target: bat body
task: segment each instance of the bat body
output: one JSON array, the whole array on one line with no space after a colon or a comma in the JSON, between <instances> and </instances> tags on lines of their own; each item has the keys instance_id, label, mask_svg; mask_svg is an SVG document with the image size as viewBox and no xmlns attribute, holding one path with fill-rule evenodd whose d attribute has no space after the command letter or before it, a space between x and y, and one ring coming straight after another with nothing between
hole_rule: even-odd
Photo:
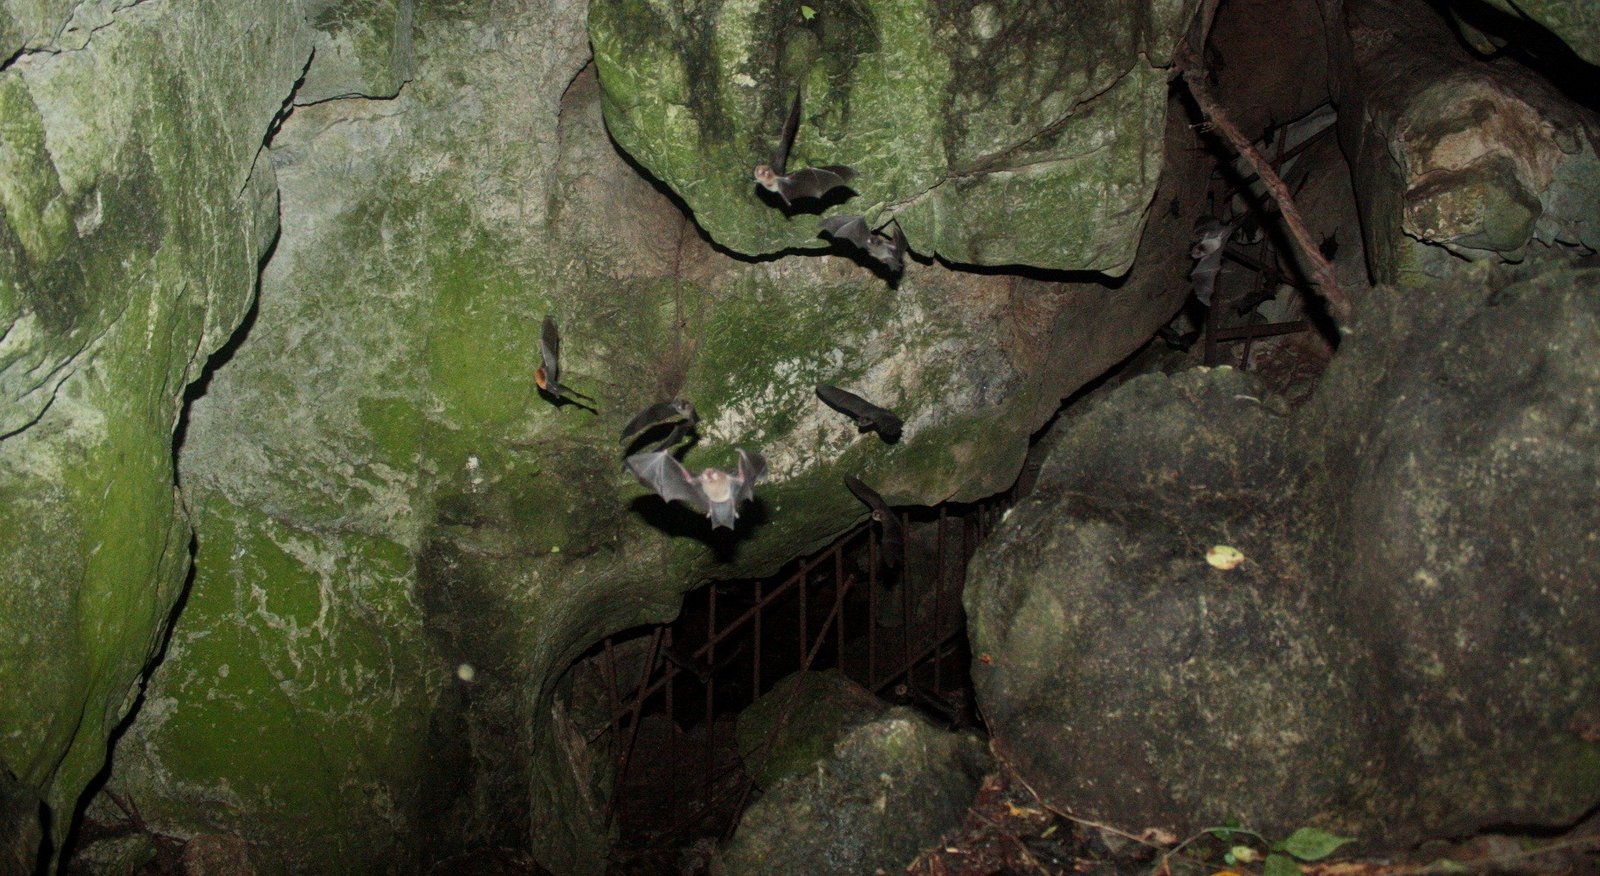
<instances>
[{"instance_id":1,"label":"bat body","mask_svg":"<svg viewBox=\"0 0 1600 876\"><path fill-rule=\"evenodd\" d=\"M753 178L762 188L778 194L788 207L794 200L823 197L834 189L847 185L855 175L854 168L842 165L832 165L804 168L791 173L786 172L787 158L798 129L800 114L800 93L797 91L771 164L756 165Z\"/></svg>"},{"instance_id":2,"label":"bat body","mask_svg":"<svg viewBox=\"0 0 1600 876\"><path fill-rule=\"evenodd\" d=\"M830 407L855 419L860 431L875 430L885 442L892 443L899 439L902 428L902 420L891 411L875 405L852 393L829 385L817 385L816 392L819 398Z\"/></svg>"},{"instance_id":3,"label":"bat body","mask_svg":"<svg viewBox=\"0 0 1600 876\"><path fill-rule=\"evenodd\" d=\"M540 391L547 394L557 401L570 400L581 405L577 398L593 402L591 397L563 385L559 382L560 372L559 361L560 341L558 329L552 318L546 315L543 322L540 345L541 361L535 372L535 381Z\"/></svg>"},{"instance_id":4,"label":"bat body","mask_svg":"<svg viewBox=\"0 0 1600 876\"><path fill-rule=\"evenodd\" d=\"M898 565L904 553L904 531L900 518L876 491L855 477L846 475L844 479L847 488L870 509L872 519L880 524L881 532L882 553L885 563L891 567Z\"/></svg>"},{"instance_id":5,"label":"bat body","mask_svg":"<svg viewBox=\"0 0 1600 876\"><path fill-rule=\"evenodd\" d=\"M666 450L651 451L626 457L625 464L640 482L668 501L681 501L706 514L714 528L733 528L738 516L738 505L753 498L753 486L765 476L766 462L762 455L738 449L739 462L735 471L731 473L708 467L695 476Z\"/></svg>"},{"instance_id":6,"label":"bat body","mask_svg":"<svg viewBox=\"0 0 1600 876\"><path fill-rule=\"evenodd\" d=\"M837 215L822 219L820 231L838 240L849 242L885 266L893 273L900 273L903 269L904 256L907 246L903 232L897 220L890 220L894 227L892 235L869 229L863 217L854 215Z\"/></svg>"},{"instance_id":7,"label":"bat body","mask_svg":"<svg viewBox=\"0 0 1600 876\"><path fill-rule=\"evenodd\" d=\"M1195 230L1198 238L1189 255L1198 262L1190 274L1196 297L1209 308L1214 293L1216 276L1220 273L1226 243L1234 227L1212 216L1205 216L1196 221Z\"/></svg>"},{"instance_id":8,"label":"bat body","mask_svg":"<svg viewBox=\"0 0 1600 876\"><path fill-rule=\"evenodd\" d=\"M675 399L653 404L634 417L622 430L621 439L626 442L660 426L671 424L672 429L665 439L653 447L653 451L660 451L673 446L695 430L698 422L698 414L691 402Z\"/></svg>"}]
</instances>

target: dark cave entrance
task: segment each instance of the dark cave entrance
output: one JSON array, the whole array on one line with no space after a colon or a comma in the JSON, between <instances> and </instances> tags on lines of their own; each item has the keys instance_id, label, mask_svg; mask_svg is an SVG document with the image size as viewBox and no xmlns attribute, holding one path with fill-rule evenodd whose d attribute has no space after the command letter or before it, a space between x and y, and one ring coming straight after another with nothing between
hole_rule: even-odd
<instances>
[{"instance_id":1,"label":"dark cave entrance","mask_svg":"<svg viewBox=\"0 0 1600 876\"><path fill-rule=\"evenodd\" d=\"M607 719L588 733L588 741L611 751L614 782L604 815L618 832L612 861L637 865L655 861L674 873L673 858L697 842L725 840L753 795L736 731L737 716L784 678L801 671L836 671L884 701L915 707L937 725L983 730L974 705L962 595L970 557L1012 501L1010 492L978 503L898 510L906 531L900 558L884 556L878 529L870 521L847 532L817 554L797 560L767 579L717 582L686 594L679 616L673 622L630 629L596 644L572 668L573 697L596 703ZM792 703L780 703L780 727L791 719Z\"/></svg>"}]
</instances>

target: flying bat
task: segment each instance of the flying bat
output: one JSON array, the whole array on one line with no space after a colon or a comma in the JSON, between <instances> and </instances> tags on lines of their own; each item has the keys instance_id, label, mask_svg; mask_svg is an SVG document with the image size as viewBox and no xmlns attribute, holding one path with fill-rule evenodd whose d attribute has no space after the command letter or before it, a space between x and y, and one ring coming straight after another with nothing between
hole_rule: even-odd
<instances>
[{"instance_id":1,"label":"flying bat","mask_svg":"<svg viewBox=\"0 0 1600 876\"><path fill-rule=\"evenodd\" d=\"M883 264L893 273L900 273L903 269L904 256L907 246L903 232L897 220L889 220L894 226L892 235L869 229L863 217L855 215L835 215L822 220L819 231L836 239L849 242Z\"/></svg>"},{"instance_id":2,"label":"flying bat","mask_svg":"<svg viewBox=\"0 0 1600 876\"><path fill-rule=\"evenodd\" d=\"M541 361L535 372L535 381L540 391L548 395L558 402L565 400L570 401L583 407L590 407L576 400L582 399L593 403L593 398L559 383L560 372L559 361L560 338L556 324L550 316L546 315L543 322L540 345Z\"/></svg>"},{"instance_id":3,"label":"flying bat","mask_svg":"<svg viewBox=\"0 0 1600 876\"><path fill-rule=\"evenodd\" d=\"M904 531L900 518L876 491L855 477L847 475L843 478L847 488L870 509L872 519L880 524L881 530L882 553L885 563L892 567L898 565L904 552Z\"/></svg>"},{"instance_id":4,"label":"flying bat","mask_svg":"<svg viewBox=\"0 0 1600 876\"><path fill-rule=\"evenodd\" d=\"M659 452L673 446L696 429L699 417L691 402L675 399L653 404L635 416L622 430L621 439L627 443L660 426L671 424L673 428L663 441L651 449Z\"/></svg>"},{"instance_id":5,"label":"flying bat","mask_svg":"<svg viewBox=\"0 0 1600 876\"><path fill-rule=\"evenodd\" d=\"M820 399L830 407L855 419L859 431L876 430L885 442L894 443L901 436L902 420L891 411L877 406L854 394L826 384L816 386L816 392Z\"/></svg>"},{"instance_id":6,"label":"flying bat","mask_svg":"<svg viewBox=\"0 0 1600 876\"><path fill-rule=\"evenodd\" d=\"M783 133L770 164L758 164L754 170L754 179L762 188L778 194L789 207L795 199L820 198L836 188L846 185L855 175L854 168L842 165L833 165L803 168L792 173L786 173L787 158L797 133L800 117L800 93L798 89L784 126Z\"/></svg>"},{"instance_id":7,"label":"flying bat","mask_svg":"<svg viewBox=\"0 0 1600 876\"><path fill-rule=\"evenodd\" d=\"M1233 225L1225 223L1213 216L1204 216L1196 221L1195 229L1198 239L1191 249L1190 256L1198 262L1190 274L1196 296L1202 304L1209 308L1214 291L1216 278L1221 269L1224 251L1227 241L1233 230Z\"/></svg>"},{"instance_id":8,"label":"flying bat","mask_svg":"<svg viewBox=\"0 0 1600 876\"><path fill-rule=\"evenodd\" d=\"M713 528L733 528L738 517L737 506L753 498L753 486L765 476L767 464L760 454L738 449L739 462L733 474L709 466L698 475L694 475L666 450L650 451L626 457L625 464L641 483L668 501L681 501L702 512L711 520Z\"/></svg>"}]
</instances>

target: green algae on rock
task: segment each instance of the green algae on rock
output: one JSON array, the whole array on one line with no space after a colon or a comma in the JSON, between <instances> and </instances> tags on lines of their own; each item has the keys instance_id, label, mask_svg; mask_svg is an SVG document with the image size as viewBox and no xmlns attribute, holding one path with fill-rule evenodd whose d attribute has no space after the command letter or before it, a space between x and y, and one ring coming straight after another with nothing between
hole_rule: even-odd
<instances>
[{"instance_id":1,"label":"green algae on rock","mask_svg":"<svg viewBox=\"0 0 1600 876\"><path fill-rule=\"evenodd\" d=\"M271 170L255 163L263 139L310 51L310 33L293 5L200 13L168 5L81 4L53 19L0 13L0 34L20 34L24 47L0 74L0 208L0 336L0 386L6 407L0 436L0 513L11 538L0 574L0 688L0 761L50 806L52 839L59 844L80 794L105 763L107 738L134 703L139 678L158 647L189 567L190 526L174 494L173 436L185 386L243 317L253 296L257 267L277 229Z\"/></svg>"},{"instance_id":2,"label":"green algae on rock","mask_svg":"<svg viewBox=\"0 0 1600 876\"><path fill-rule=\"evenodd\" d=\"M750 170L771 153L794 90L802 91L803 113L790 165L845 163L857 169L854 204L883 205L900 219L915 250L958 262L1123 273L1130 264L1160 167L1162 121L1166 112L1164 65L1195 4L1186 0L1155 0L1147 5L1060 3L816 3L809 18L787 3L747 0L697 7L640 0L602 0L591 5L589 24L610 132L627 152L680 195L713 239L739 252L759 254L822 246L812 214L785 215L756 196Z\"/></svg>"}]
</instances>

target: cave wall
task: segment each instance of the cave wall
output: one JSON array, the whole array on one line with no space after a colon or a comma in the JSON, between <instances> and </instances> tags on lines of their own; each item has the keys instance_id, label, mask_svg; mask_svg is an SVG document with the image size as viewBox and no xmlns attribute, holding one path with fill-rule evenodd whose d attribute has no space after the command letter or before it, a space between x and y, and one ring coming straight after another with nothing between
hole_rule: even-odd
<instances>
[{"instance_id":1,"label":"cave wall","mask_svg":"<svg viewBox=\"0 0 1600 876\"><path fill-rule=\"evenodd\" d=\"M80 793L105 762L107 737L134 705L141 671L156 652L187 575L191 525L174 487L173 437L184 387L241 321L253 298L257 267L278 228L273 168L257 162L257 149L308 58L312 33L295 7L201 11L158 3L7 3L0 12L0 363L0 530L8 533L0 579L0 765L49 809L49 836L59 843ZM34 805L5 833L38 836Z\"/></svg>"},{"instance_id":2,"label":"cave wall","mask_svg":"<svg viewBox=\"0 0 1600 876\"><path fill-rule=\"evenodd\" d=\"M319 0L204 15L161 2L28 3L0 1L0 392L0 526L12 534L0 572L0 813L28 843L42 801L54 845L125 718L108 786L136 803L151 828L177 838L227 832L288 853L275 867L306 870L352 861L372 872L406 872L458 849L497 843L528 848L560 872L582 872L597 860L606 752L581 745L551 691L566 663L603 634L675 614L680 593L708 579L761 574L830 540L863 512L838 479L857 473L898 504L980 498L1012 483L1030 436L1070 394L1134 350L1182 304L1190 229L1208 165L1164 70L1193 2L930 5L721 3L715 16L677 3L561 2L535 8ZM736 445L765 452L773 470L735 536L712 538L696 515L648 499L621 469L616 431L639 407L676 394L694 400L705 419L689 465L727 465ZM754 196L749 168L768 155L794 85L807 101L794 161L852 161L863 171L850 206L901 218L915 252L896 283L816 238L814 215L785 216ZM562 324L567 381L598 398L598 412L548 405L533 388L537 325L546 313ZM897 409L908 424L901 443L887 446L816 403L815 383L839 383ZM141 705L140 677L165 645Z\"/></svg>"},{"instance_id":3,"label":"cave wall","mask_svg":"<svg viewBox=\"0 0 1600 876\"><path fill-rule=\"evenodd\" d=\"M265 873L351 867L402 873L462 849L495 845L528 848L557 872L585 872L598 864L607 751L584 747L552 693L566 663L605 633L672 616L680 593L709 578L761 574L830 540L863 512L838 479L859 473L893 501L923 503L993 494L1013 480L1029 437L1068 394L1137 347L1179 305L1191 211L1156 211L1206 172L1203 159L1185 152L1161 172L1159 139L1185 128L1161 95L1107 160L1106 180L1124 178L1115 154L1146 155L1104 207L1132 216L1151 266L1113 281L1074 263L1079 272L958 271L922 256L893 285L840 250L755 259L735 256L611 140L603 65L590 65L586 7L578 2L525 11L400 3L308 5L301 44L318 47L299 87L278 94L295 105L255 164L281 187L281 234L263 266L257 304L196 389L176 475L194 533L193 584L142 707L119 742L108 786L161 835L235 834L282 856L254 861ZM617 429L640 407L673 394L693 399L705 420L688 465L727 465L735 445L764 452L773 470L733 538L712 538L696 515L649 499L621 468ZM901 442L887 446L816 402L817 382L844 384L898 410L908 423ZM562 325L564 381L598 398L598 412L549 405L533 387L538 323L548 312ZM1004 220L1031 231L1057 225L1029 212ZM1044 203L1063 217L1077 214L1078 195ZM89 815L120 818L102 796Z\"/></svg>"}]
</instances>

